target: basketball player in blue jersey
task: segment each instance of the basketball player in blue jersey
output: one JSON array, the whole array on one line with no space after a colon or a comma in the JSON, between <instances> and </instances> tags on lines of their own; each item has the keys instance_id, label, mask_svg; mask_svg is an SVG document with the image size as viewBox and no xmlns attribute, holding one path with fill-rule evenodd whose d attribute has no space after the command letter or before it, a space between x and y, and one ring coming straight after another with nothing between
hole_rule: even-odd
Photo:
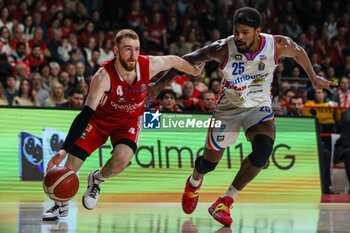
<instances>
[{"instance_id":1,"label":"basketball player in blue jersey","mask_svg":"<svg viewBox=\"0 0 350 233\"><path fill-rule=\"evenodd\" d=\"M209 128L204 153L196 159L193 173L187 180L182 200L183 211L188 214L192 213L196 207L198 200L198 193L205 174L214 170L223 155L225 148L235 144L242 126L248 141L252 142L252 152L242 162L240 169L225 194L209 207L209 212L214 219L226 226L230 226L232 222L230 215L230 208L236 196L261 170L268 160L273 148L275 137L274 115L271 105L271 85L275 68L282 57L288 57L293 58L303 67L310 79L315 89L325 88L332 92L331 86L336 84L316 75L304 50L289 38L284 36L276 36L260 33L261 19L260 13L253 8L245 7L235 11L233 35L225 39L220 40L184 56L190 63L199 63L214 60L221 64L224 77L221 84L222 88L212 117L222 122L222 128ZM169 82L174 76L171 71L154 85L150 90L151 95Z\"/></svg>"}]
</instances>

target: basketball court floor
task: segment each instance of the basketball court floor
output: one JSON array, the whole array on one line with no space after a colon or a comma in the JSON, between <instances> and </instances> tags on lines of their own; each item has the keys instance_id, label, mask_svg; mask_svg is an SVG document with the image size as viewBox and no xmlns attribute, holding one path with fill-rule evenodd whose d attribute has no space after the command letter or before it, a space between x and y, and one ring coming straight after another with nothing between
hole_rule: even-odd
<instances>
[{"instance_id":1,"label":"basketball court floor","mask_svg":"<svg viewBox=\"0 0 350 233\"><path fill-rule=\"evenodd\" d=\"M41 220L42 213L51 206L52 202L46 199L42 202L34 196L32 202L26 201L29 197L16 198L14 193L5 198L7 195L1 195L0 204L0 233L7 233L17 232L24 233L43 233L56 232L63 233L86 232L106 233L110 232L123 233L204 233L208 232L223 233L237 232L242 233L250 232L255 233L272 232L276 233L289 232L301 233L318 232L350 232L350 203L269 203L268 198L265 202L257 203L235 203L231 211L231 215L234 221L230 228L224 227L211 218L207 211L210 203L200 203L194 213L190 215L183 214L180 203L171 203L113 202L111 197L100 202L94 210L90 211L85 209L77 198L70 202L70 211L68 216L57 221L45 222ZM332 201L331 197L325 201Z\"/></svg>"}]
</instances>

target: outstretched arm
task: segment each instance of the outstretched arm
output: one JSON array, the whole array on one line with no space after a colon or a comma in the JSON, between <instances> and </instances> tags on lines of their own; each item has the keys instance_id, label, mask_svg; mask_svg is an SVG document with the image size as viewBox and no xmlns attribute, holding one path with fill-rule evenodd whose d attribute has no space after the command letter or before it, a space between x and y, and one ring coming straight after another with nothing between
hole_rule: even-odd
<instances>
[{"instance_id":1,"label":"outstretched arm","mask_svg":"<svg viewBox=\"0 0 350 233\"><path fill-rule=\"evenodd\" d=\"M168 69L173 68L182 72L197 76L201 73L202 69L202 67L193 65L187 61L180 57L172 55L167 55L169 56L150 56L150 66L149 70L150 76L151 78L160 72Z\"/></svg>"},{"instance_id":2,"label":"outstretched arm","mask_svg":"<svg viewBox=\"0 0 350 233\"><path fill-rule=\"evenodd\" d=\"M77 116L73 122L64 143L62 147L51 159L48 164L47 169L47 173L53 166L57 166L65 159L67 152L74 144L79 138L87 126L97 107L104 93L110 89L110 81L107 73L104 69L100 68L94 76L91 81L90 87L90 91L87 97L86 103L83 109Z\"/></svg>"},{"instance_id":3,"label":"outstretched arm","mask_svg":"<svg viewBox=\"0 0 350 233\"><path fill-rule=\"evenodd\" d=\"M225 40L219 40L211 44L200 49L190 53L183 56L183 58L193 64L196 64L214 60L221 64L223 64L226 58L226 44ZM150 85L147 97L148 99L156 97L158 93L176 77L177 73L175 69L172 69L164 75L155 83Z\"/></svg>"},{"instance_id":4,"label":"outstretched arm","mask_svg":"<svg viewBox=\"0 0 350 233\"><path fill-rule=\"evenodd\" d=\"M302 66L305 71L310 79L311 82L315 89L325 88L331 92L333 92L332 87L331 89L330 85L337 86L337 84L317 75L316 74L313 69L311 65L310 61L306 53L303 48L296 44L293 40L288 37L282 36L275 36L277 47L277 58L279 59L282 57L289 57L295 59L295 60L298 64Z\"/></svg>"}]
</instances>

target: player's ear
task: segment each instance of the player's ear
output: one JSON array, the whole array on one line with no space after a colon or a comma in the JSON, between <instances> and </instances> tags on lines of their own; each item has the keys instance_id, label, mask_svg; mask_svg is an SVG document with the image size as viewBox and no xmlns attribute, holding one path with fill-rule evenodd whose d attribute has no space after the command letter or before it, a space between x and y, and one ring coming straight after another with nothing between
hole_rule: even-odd
<instances>
[{"instance_id":1,"label":"player's ear","mask_svg":"<svg viewBox=\"0 0 350 233\"><path fill-rule=\"evenodd\" d=\"M119 49L118 46L114 45L113 50L115 54L118 54Z\"/></svg>"},{"instance_id":2,"label":"player's ear","mask_svg":"<svg viewBox=\"0 0 350 233\"><path fill-rule=\"evenodd\" d=\"M258 36L259 36L261 31L261 27L260 27L255 30L257 35Z\"/></svg>"}]
</instances>

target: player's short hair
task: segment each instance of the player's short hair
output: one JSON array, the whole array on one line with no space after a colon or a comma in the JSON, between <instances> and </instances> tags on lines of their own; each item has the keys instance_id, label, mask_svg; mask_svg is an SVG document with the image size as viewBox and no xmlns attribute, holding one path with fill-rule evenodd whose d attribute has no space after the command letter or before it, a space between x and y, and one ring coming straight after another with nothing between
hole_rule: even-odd
<instances>
[{"instance_id":1,"label":"player's short hair","mask_svg":"<svg viewBox=\"0 0 350 233\"><path fill-rule=\"evenodd\" d=\"M255 9L250 7L244 7L239 9L235 12L235 13L233 17L233 24L241 24L246 25L252 27L256 29L260 27L261 26L262 18L261 14Z\"/></svg>"},{"instance_id":2,"label":"player's short hair","mask_svg":"<svg viewBox=\"0 0 350 233\"><path fill-rule=\"evenodd\" d=\"M119 31L115 37L114 41L115 45L119 45L122 39L126 38L130 38L135 40L139 40L139 38L138 34L134 31L130 29L124 29L120 31Z\"/></svg>"}]
</instances>

